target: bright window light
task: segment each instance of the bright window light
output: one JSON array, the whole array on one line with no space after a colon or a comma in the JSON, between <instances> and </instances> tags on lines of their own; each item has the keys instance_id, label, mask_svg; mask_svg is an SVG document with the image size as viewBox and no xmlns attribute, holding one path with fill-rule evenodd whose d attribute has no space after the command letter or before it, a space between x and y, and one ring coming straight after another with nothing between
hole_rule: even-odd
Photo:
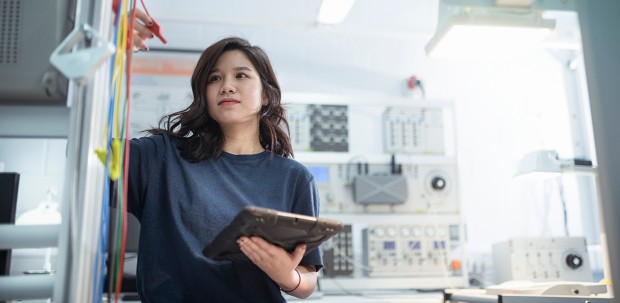
<instances>
[{"instance_id":1,"label":"bright window light","mask_svg":"<svg viewBox=\"0 0 620 303\"><path fill-rule=\"evenodd\" d=\"M549 20L537 20L538 24L533 24L528 21L494 18L477 19L469 17L463 17L453 19L440 28L426 47L427 54L431 57L456 58L500 58L513 57L527 50L535 47L549 35L555 23Z\"/></svg>"},{"instance_id":2,"label":"bright window light","mask_svg":"<svg viewBox=\"0 0 620 303\"><path fill-rule=\"evenodd\" d=\"M317 19L317 22L323 24L334 24L341 23L345 19L349 12L355 1L356 0L323 0L321 5Z\"/></svg>"}]
</instances>

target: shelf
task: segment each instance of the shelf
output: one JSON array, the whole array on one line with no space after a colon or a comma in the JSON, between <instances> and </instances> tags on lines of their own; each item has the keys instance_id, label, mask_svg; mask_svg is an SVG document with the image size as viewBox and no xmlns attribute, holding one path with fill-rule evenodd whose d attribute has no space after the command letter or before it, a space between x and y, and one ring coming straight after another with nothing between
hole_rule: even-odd
<instances>
[{"instance_id":1,"label":"shelf","mask_svg":"<svg viewBox=\"0 0 620 303\"><path fill-rule=\"evenodd\" d=\"M365 155L341 152L295 152L295 160L304 163L313 164L317 163L334 164L347 163L353 159L366 161L371 164L376 164L391 163L391 154L363 154ZM429 155L416 155L396 154L396 162L399 164L415 164L448 165L456 165L456 157L451 156Z\"/></svg>"},{"instance_id":2,"label":"shelf","mask_svg":"<svg viewBox=\"0 0 620 303\"><path fill-rule=\"evenodd\" d=\"M449 100L434 100L402 97L390 95L363 95L341 94L315 93L309 92L293 92L289 93L283 93L282 98L282 104L321 104L334 105L387 106L404 106L427 107L449 107L453 105L453 101Z\"/></svg>"}]
</instances>

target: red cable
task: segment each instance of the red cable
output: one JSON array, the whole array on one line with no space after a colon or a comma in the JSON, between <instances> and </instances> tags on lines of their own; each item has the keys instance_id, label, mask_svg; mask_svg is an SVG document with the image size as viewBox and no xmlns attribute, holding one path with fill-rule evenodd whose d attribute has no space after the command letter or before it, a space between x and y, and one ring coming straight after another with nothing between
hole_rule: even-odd
<instances>
[{"instance_id":1,"label":"red cable","mask_svg":"<svg viewBox=\"0 0 620 303\"><path fill-rule=\"evenodd\" d=\"M124 269L124 258L126 246L127 222L127 194L128 180L129 148L129 144L125 143L123 175L122 214L121 227L122 231L120 253L118 278L116 282L115 302L119 302L123 276L122 274ZM130 35L127 44L128 48L124 49L127 53L127 77L126 100L127 98L125 121L125 136L126 138L129 128L129 115L130 107L131 85L130 87L131 79L131 64L133 49L132 45L133 41L133 36L134 24L136 16L136 1L133 1L132 13L130 27L129 31Z\"/></svg>"},{"instance_id":2,"label":"red cable","mask_svg":"<svg viewBox=\"0 0 620 303\"><path fill-rule=\"evenodd\" d=\"M142 5L144 9L146 14L150 17L150 13L148 11L145 5L143 0L140 0Z\"/></svg>"},{"instance_id":3,"label":"red cable","mask_svg":"<svg viewBox=\"0 0 620 303\"><path fill-rule=\"evenodd\" d=\"M145 5L143 0L141 0L142 5L146 14L151 20L153 24L149 26L147 26L152 33L160 39L163 44L167 44L167 41L163 36L161 33L161 29L158 23L152 18Z\"/></svg>"}]
</instances>

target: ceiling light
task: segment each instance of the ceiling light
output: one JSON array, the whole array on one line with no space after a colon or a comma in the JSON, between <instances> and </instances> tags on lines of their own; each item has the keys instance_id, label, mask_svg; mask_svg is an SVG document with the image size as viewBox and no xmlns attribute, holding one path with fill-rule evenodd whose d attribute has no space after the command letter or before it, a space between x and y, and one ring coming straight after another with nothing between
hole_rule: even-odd
<instances>
[{"instance_id":1,"label":"ceiling light","mask_svg":"<svg viewBox=\"0 0 620 303\"><path fill-rule=\"evenodd\" d=\"M542 13L527 11L509 11L494 9L470 9L468 10L458 10L458 14L446 15L439 25L436 33L426 46L426 54L431 57L468 58L492 58L513 56L535 47L551 33L555 26L555 21L542 18Z\"/></svg>"},{"instance_id":2,"label":"ceiling light","mask_svg":"<svg viewBox=\"0 0 620 303\"><path fill-rule=\"evenodd\" d=\"M317 19L317 22L323 24L334 24L341 23L345 19L349 12L355 1L356 0L323 0L320 7L319 12Z\"/></svg>"}]
</instances>

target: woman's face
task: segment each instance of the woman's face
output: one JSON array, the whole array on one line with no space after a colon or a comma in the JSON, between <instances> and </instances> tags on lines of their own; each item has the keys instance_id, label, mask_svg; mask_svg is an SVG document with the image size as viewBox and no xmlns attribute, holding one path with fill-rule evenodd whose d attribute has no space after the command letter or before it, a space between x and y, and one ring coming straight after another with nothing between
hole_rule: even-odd
<instances>
[{"instance_id":1,"label":"woman's face","mask_svg":"<svg viewBox=\"0 0 620 303\"><path fill-rule=\"evenodd\" d=\"M256 69L247 58L244 53L238 50L231 50L223 53L217 61L213 69L207 78L207 83L206 96L208 109L211 117L223 127L231 125L251 124L258 125L259 113L262 105L267 103L262 96L262 85L260 77Z\"/></svg>"}]
</instances>

